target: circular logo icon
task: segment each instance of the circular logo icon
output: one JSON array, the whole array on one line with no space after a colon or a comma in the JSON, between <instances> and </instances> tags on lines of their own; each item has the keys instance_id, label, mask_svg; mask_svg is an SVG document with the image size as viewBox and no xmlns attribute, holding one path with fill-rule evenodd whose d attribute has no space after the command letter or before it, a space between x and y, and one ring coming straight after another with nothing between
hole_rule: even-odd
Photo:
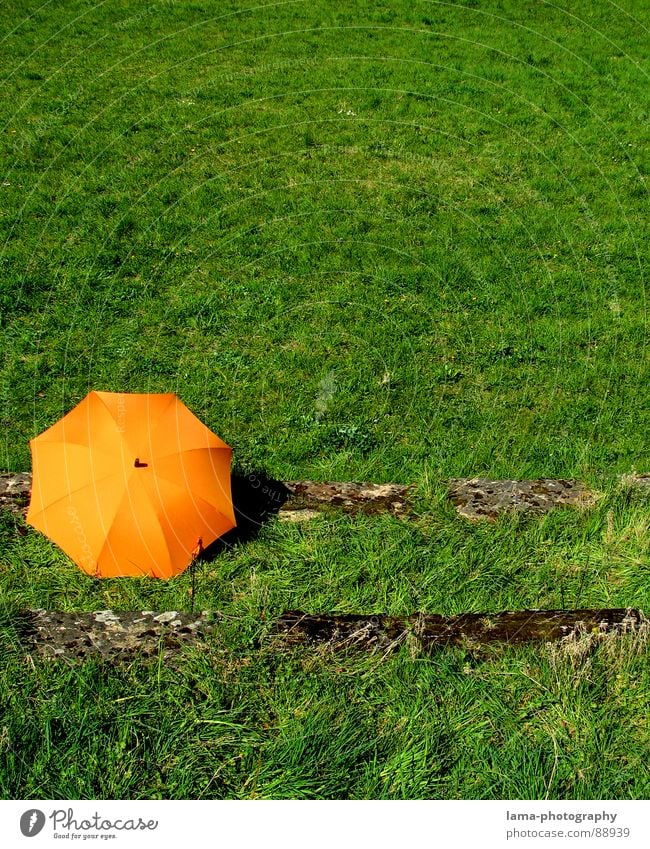
<instances>
[{"instance_id":1,"label":"circular logo icon","mask_svg":"<svg viewBox=\"0 0 650 849\"><path fill-rule=\"evenodd\" d=\"M45 815L41 810L35 809L31 809L24 812L20 820L20 828L23 835L27 837L32 837L37 835L42 829L45 823Z\"/></svg>"}]
</instances>

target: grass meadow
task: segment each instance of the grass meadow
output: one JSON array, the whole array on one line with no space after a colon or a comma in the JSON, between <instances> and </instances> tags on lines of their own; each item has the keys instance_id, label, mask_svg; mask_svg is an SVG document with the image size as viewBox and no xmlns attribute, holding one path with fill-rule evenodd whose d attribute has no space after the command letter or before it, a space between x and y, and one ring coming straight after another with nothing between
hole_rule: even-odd
<instances>
[{"instance_id":1,"label":"grass meadow","mask_svg":"<svg viewBox=\"0 0 650 849\"><path fill-rule=\"evenodd\" d=\"M269 521L254 539L228 549L197 571L195 608L221 611L225 617L212 642L169 661L67 664L25 659L11 631L12 615L24 606L60 609L189 609L191 582L187 573L168 582L90 579L43 537L9 514L0 514L0 792L4 798L124 798L631 799L648 797L650 670L645 636L574 649L543 645L473 653L458 648L424 657L402 649L390 656L277 649L268 638L269 624L285 608L348 613L493 611L534 607L650 606L649 495L621 486L619 475L650 470L647 307L648 9L641 1L578 0L570 5L510 0L257 3L201 0L67 0L61 3L15 0L0 7L0 393L0 468L30 469L29 440L72 408L91 390L175 393L233 448L236 468L286 478L416 483L414 519L326 514L302 525ZM578 477L603 494L594 508L471 526L445 500L446 477Z\"/></svg>"}]
</instances>

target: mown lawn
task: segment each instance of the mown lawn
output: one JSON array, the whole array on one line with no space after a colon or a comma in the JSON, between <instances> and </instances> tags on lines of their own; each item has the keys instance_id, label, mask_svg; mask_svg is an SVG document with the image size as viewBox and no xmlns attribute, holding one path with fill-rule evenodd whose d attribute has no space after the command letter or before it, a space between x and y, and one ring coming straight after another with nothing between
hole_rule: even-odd
<instances>
[{"instance_id":1,"label":"mown lawn","mask_svg":"<svg viewBox=\"0 0 650 849\"><path fill-rule=\"evenodd\" d=\"M285 2L267 6L182 0L43 3L15 1L0 8L0 260L2 469L29 469L29 441L94 389L175 393L234 449L237 467L277 477L415 482L416 518L324 516L302 526L269 522L255 539L228 550L198 570L196 608L221 610L227 617L213 644L169 663L55 665L28 661L15 648L10 616L21 607L76 609L188 609L190 576L166 582L88 579L40 534L1 517L0 793L9 798L647 798L650 682L646 638L623 638L580 654L552 646L415 656L405 649L389 657L275 651L267 627L281 610L397 613L627 605L650 609L649 497L620 487L619 474L650 469L647 327L648 11L642 3L577 2L567 6L528 2ZM472 527L443 499L445 477L578 477L604 493L595 509Z\"/></svg>"}]
</instances>

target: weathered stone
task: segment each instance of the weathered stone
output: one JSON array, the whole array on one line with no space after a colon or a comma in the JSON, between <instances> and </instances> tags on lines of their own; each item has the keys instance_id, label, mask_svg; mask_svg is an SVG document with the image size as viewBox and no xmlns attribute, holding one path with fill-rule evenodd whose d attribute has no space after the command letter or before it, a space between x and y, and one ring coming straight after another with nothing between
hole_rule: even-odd
<instances>
[{"instance_id":1,"label":"weathered stone","mask_svg":"<svg viewBox=\"0 0 650 849\"><path fill-rule=\"evenodd\" d=\"M32 478L31 473L22 472L20 473L0 473L0 509L7 509L16 513L25 513L29 500L30 495Z\"/></svg>"},{"instance_id":2,"label":"weathered stone","mask_svg":"<svg viewBox=\"0 0 650 849\"><path fill-rule=\"evenodd\" d=\"M495 519L499 514L510 511L519 512L544 513L557 506L591 507L596 501L599 494L588 489L581 483L575 480L555 479L517 480L492 480L479 478L467 479L450 479L448 486L448 495L460 515L473 521L484 519Z\"/></svg>"},{"instance_id":3,"label":"weathered stone","mask_svg":"<svg viewBox=\"0 0 650 849\"><path fill-rule=\"evenodd\" d=\"M387 511L398 516L407 514L410 510L409 492L413 485L342 482L319 482L307 480L283 482L289 493L289 497L279 510L280 514L284 510L290 511L305 510L315 511L333 507L349 513L359 513L373 514Z\"/></svg>"},{"instance_id":4,"label":"weathered stone","mask_svg":"<svg viewBox=\"0 0 650 849\"><path fill-rule=\"evenodd\" d=\"M178 624L178 611L167 611L153 616L153 618L156 622L163 623L163 624L168 623L173 626L173 625Z\"/></svg>"},{"instance_id":5,"label":"weathered stone","mask_svg":"<svg viewBox=\"0 0 650 849\"><path fill-rule=\"evenodd\" d=\"M324 644L333 649L357 647L387 651L405 642L416 643L421 651L453 645L469 647L498 643L506 645L574 639L583 634L620 634L635 631L648 624L640 611L632 609L581 609L577 610L529 610L494 613L465 613L448 617L432 614L417 613L406 617L398 617L381 614L372 616L324 614L309 615L299 611L287 611L275 622L275 633L291 644L310 643Z\"/></svg>"},{"instance_id":6,"label":"weathered stone","mask_svg":"<svg viewBox=\"0 0 650 849\"><path fill-rule=\"evenodd\" d=\"M205 612L193 614L173 611L158 613L150 611L102 611L74 613L38 609L26 611L20 618L17 629L20 638L26 649L48 658L83 659L94 656L112 660L120 660L157 655L160 651L166 658L181 649L182 645L203 640L210 634L218 615Z\"/></svg>"}]
</instances>

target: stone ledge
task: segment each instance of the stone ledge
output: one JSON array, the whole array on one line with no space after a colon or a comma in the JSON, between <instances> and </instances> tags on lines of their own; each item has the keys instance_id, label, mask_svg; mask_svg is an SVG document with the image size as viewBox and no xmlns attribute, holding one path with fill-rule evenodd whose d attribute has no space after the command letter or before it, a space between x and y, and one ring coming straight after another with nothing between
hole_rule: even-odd
<instances>
[{"instance_id":1,"label":"stone ledge","mask_svg":"<svg viewBox=\"0 0 650 849\"><path fill-rule=\"evenodd\" d=\"M94 656L112 660L157 656L161 651L166 658L186 645L202 641L210 634L219 618L219 613L188 613L176 611L121 611L105 610L89 612L66 612L35 609L24 611L16 622L16 630L20 641L26 650L50 659L65 658L76 660Z\"/></svg>"},{"instance_id":2,"label":"stone ledge","mask_svg":"<svg viewBox=\"0 0 650 849\"><path fill-rule=\"evenodd\" d=\"M492 480L481 478L471 479L452 479L449 483L448 491L449 497L460 515L472 521L484 519L496 519L498 515L509 512L522 513L544 513L555 507L572 506L582 508L592 507L599 498L599 494L588 489L579 481L567 479L505 480Z\"/></svg>"},{"instance_id":3,"label":"stone ledge","mask_svg":"<svg viewBox=\"0 0 650 849\"><path fill-rule=\"evenodd\" d=\"M531 610L458 614L454 616L420 613L405 616L342 614L307 614L300 611L286 611L271 624L267 646L274 650L284 650L299 645L320 645L330 649L355 649L390 651L404 644L423 652L455 645L469 649L498 644L504 646L574 640L587 635L592 638L640 632L648 636L648 621L641 611L629 608L611 609ZM80 661L96 657L111 662L142 660L162 655L165 661L187 646L199 646L210 641L222 617L218 612L189 613L176 611L121 611L65 612L37 609L24 611L14 619L13 626L21 648L29 655L37 655L49 660Z\"/></svg>"}]
</instances>

